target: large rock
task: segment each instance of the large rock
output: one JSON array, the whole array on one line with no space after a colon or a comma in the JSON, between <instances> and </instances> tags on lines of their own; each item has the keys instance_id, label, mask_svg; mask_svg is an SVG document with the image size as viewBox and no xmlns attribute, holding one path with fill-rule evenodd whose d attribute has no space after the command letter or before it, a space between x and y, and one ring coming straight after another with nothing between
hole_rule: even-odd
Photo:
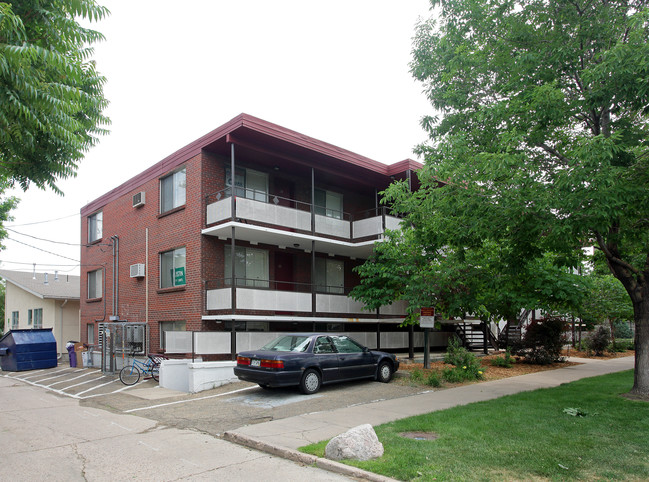
<instances>
[{"instance_id":1,"label":"large rock","mask_svg":"<svg viewBox=\"0 0 649 482\"><path fill-rule=\"evenodd\" d=\"M325 449L325 456L333 460L352 459L364 461L380 457L384 454L384 449L377 436L373 428L370 424L365 424L353 428L346 432L331 439Z\"/></svg>"}]
</instances>

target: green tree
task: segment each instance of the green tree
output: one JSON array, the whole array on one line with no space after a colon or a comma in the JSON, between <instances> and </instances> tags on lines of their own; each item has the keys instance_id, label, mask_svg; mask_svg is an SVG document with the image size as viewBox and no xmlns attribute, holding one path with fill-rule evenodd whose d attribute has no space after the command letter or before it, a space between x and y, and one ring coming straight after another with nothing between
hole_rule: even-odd
<instances>
[{"instance_id":1,"label":"green tree","mask_svg":"<svg viewBox=\"0 0 649 482\"><path fill-rule=\"evenodd\" d=\"M470 242L481 237L505 242L512 259L539 259L542 253L556 253L560 264L577 267L580 247L593 243L604 255L611 273L624 285L633 305L636 328L636 356L633 394L649 397L649 102L649 13L646 0L532 0L527 1L433 0L439 18L419 24L413 50L412 74L421 81L432 104L442 115L425 117L423 123L433 141L420 151L426 155L426 167L420 177L423 185L445 184L435 196L435 216L454 214L463 224L449 219Z\"/></svg>"},{"instance_id":2,"label":"green tree","mask_svg":"<svg viewBox=\"0 0 649 482\"><path fill-rule=\"evenodd\" d=\"M89 148L97 143L98 136L106 133L104 128L110 121L101 113L108 103L103 95L104 78L96 71L95 64L90 58L93 52L91 44L104 39L100 33L80 25L76 19L95 21L108 14L108 10L96 4L95 0L18 0L0 2L0 175L10 185L18 184L25 191L31 183L41 188L49 187L60 194L55 181L76 175L78 163Z\"/></svg>"},{"instance_id":3,"label":"green tree","mask_svg":"<svg viewBox=\"0 0 649 482\"><path fill-rule=\"evenodd\" d=\"M610 274L605 276L593 275L589 276L590 291L582 306L582 313L584 318L595 321L601 324L608 324L613 342L615 345L615 323L631 320L633 319L633 306L626 291L620 281Z\"/></svg>"}]
</instances>

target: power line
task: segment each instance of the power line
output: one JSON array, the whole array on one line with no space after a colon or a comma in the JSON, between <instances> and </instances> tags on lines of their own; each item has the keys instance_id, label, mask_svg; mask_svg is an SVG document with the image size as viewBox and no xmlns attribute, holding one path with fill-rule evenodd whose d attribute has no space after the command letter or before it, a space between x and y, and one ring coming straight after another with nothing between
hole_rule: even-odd
<instances>
[{"instance_id":1,"label":"power line","mask_svg":"<svg viewBox=\"0 0 649 482\"><path fill-rule=\"evenodd\" d=\"M81 247L81 244L75 243L70 243L51 240L30 235L16 231L10 228L6 228L7 231L10 231L16 234L24 236L41 241L50 242L50 243L66 245L70 246ZM15 241L17 241L15 239L11 238L9 238Z\"/></svg>"},{"instance_id":2,"label":"power line","mask_svg":"<svg viewBox=\"0 0 649 482\"><path fill-rule=\"evenodd\" d=\"M55 253L37 247L21 241L19 241L15 239L10 239L13 241L43 252L66 259L80 263L80 261L75 259L71 258Z\"/></svg>"},{"instance_id":3,"label":"power line","mask_svg":"<svg viewBox=\"0 0 649 482\"><path fill-rule=\"evenodd\" d=\"M39 265L37 266L50 267L78 267L81 265L79 264L58 264L44 263L22 262L9 261L2 259L0 259L0 263L10 264L25 265L32 266L35 264Z\"/></svg>"},{"instance_id":4,"label":"power line","mask_svg":"<svg viewBox=\"0 0 649 482\"><path fill-rule=\"evenodd\" d=\"M48 220L30 223L20 224L16 224L10 226L12 227L17 227L28 226L32 225L43 224L57 221L80 215L79 213L75 213L70 215L59 218Z\"/></svg>"}]
</instances>

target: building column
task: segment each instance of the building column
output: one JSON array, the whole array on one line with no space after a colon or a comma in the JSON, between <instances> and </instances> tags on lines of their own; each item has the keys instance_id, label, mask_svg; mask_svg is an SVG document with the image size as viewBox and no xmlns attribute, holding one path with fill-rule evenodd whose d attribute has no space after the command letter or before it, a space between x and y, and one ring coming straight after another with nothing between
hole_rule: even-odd
<instances>
[{"instance_id":1,"label":"building column","mask_svg":"<svg viewBox=\"0 0 649 482\"><path fill-rule=\"evenodd\" d=\"M236 309L236 272L235 268L236 256L236 232L234 224L231 229L231 305L233 318L232 319L231 342L231 359L236 360L237 347L236 344L236 323L235 319ZM236 210L235 187L236 183L235 158L235 148L234 143L231 143L231 214L231 219L233 223L236 221Z\"/></svg>"}]
</instances>

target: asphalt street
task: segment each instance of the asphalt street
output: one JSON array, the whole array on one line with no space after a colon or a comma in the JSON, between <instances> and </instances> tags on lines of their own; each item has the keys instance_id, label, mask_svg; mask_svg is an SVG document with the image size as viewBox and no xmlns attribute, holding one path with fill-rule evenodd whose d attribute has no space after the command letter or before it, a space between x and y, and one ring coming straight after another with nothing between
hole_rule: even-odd
<instances>
[{"instance_id":1,"label":"asphalt street","mask_svg":"<svg viewBox=\"0 0 649 482\"><path fill-rule=\"evenodd\" d=\"M3 374L56 395L76 399L82 407L102 409L117 413L138 415L174 428L195 430L218 437L226 431L246 426L314 412L325 412L380 400L392 399L421 393L421 388L392 383L384 384L369 380L324 386L316 395L302 395L297 387L265 390L254 384L243 382L233 383L195 394L189 394L161 388L152 380L140 381L136 386L125 387L115 375L102 374L98 369L60 366L47 370L10 373Z\"/></svg>"}]
</instances>

